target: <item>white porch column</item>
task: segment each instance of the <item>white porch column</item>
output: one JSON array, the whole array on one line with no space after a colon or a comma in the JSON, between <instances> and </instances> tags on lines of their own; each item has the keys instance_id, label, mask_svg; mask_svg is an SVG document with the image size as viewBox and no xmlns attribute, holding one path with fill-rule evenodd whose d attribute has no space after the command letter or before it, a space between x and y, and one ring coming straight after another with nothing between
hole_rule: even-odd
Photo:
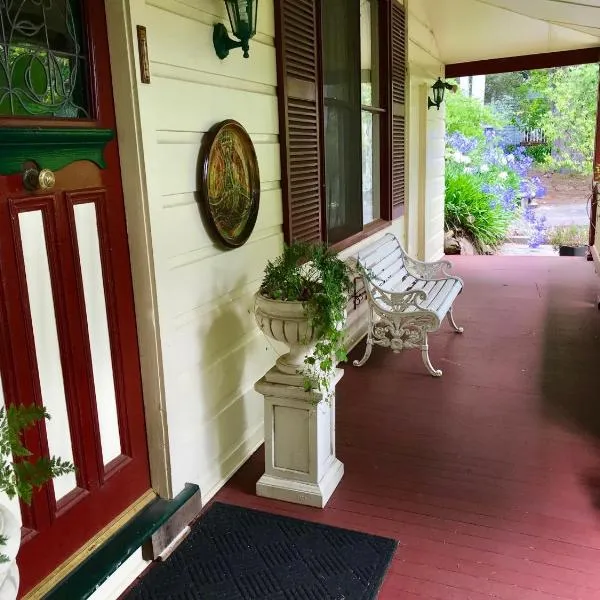
<instances>
[{"instance_id":1,"label":"white porch column","mask_svg":"<svg viewBox=\"0 0 600 600\"><path fill-rule=\"evenodd\" d=\"M331 394L327 399L321 392L305 392L302 375L285 375L274 367L255 385L255 389L264 396L265 420L265 473L256 484L257 495L321 508L325 506L343 475L344 467L335 454L335 386L343 375L343 371L338 368L331 384Z\"/></svg>"}]
</instances>

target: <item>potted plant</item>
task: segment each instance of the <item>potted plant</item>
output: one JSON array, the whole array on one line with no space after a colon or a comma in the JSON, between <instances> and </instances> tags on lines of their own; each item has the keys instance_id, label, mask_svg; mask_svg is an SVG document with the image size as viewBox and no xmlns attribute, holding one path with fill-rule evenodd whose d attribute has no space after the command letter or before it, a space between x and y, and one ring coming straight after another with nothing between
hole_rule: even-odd
<instances>
[{"instance_id":1,"label":"potted plant","mask_svg":"<svg viewBox=\"0 0 600 600\"><path fill-rule=\"evenodd\" d=\"M548 242L558 251L560 256L585 256L587 252L587 246L589 231L587 227L580 225L564 225L554 227L548 231Z\"/></svg>"},{"instance_id":2,"label":"potted plant","mask_svg":"<svg viewBox=\"0 0 600 600\"><path fill-rule=\"evenodd\" d=\"M321 245L295 243L285 249L281 256L268 263L261 286L255 301L255 315L259 328L269 337L290 346L290 351L278 359L276 365L254 387L264 398L265 472L256 485L257 495L323 508L343 476L344 466L335 454L335 387L343 374L336 364L346 358L343 327L351 282L349 267L331 251Z\"/></svg>"},{"instance_id":3,"label":"potted plant","mask_svg":"<svg viewBox=\"0 0 600 600\"><path fill-rule=\"evenodd\" d=\"M256 320L260 329L268 336L289 346L291 350L277 360L277 368L284 374L303 374L306 389L325 390L330 382L337 363L347 358L343 342L343 326L351 283L349 266L324 245L296 242L285 248L280 256L267 264L260 289L256 296L255 307Z\"/></svg>"},{"instance_id":4,"label":"potted plant","mask_svg":"<svg viewBox=\"0 0 600 600\"><path fill-rule=\"evenodd\" d=\"M32 454L22 443L22 432L41 420L50 418L44 407L33 405L12 405L0 408L0 598L8 600L17 597L19 579L16 558L20 544L21 534L20 520L15 513L18 509L14 501L17 497L29 505L31 503L33 491L51 479L75 470L73 464L55 457L49 458L44 457L32 459Z\"/></svg>"}]
</instances>

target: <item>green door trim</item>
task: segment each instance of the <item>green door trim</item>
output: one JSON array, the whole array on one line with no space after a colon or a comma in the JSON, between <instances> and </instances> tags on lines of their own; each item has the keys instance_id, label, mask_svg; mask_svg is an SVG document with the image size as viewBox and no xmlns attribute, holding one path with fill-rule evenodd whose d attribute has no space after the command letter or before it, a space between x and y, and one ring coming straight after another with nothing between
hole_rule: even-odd
<instances>
[{"instance_id":1,"label":"green door trim","mask_svg":"<svg viewBox=\"0 0 600 600\"><path fill-rule=\"evenodd\" d=\"M115 134L113 130L107 129L75 128L28 128L0 127L0 175L12 175L22 172L24 163L28 161L33 161L42 169L59 170L76 161L83 160L91 161L101 168L105 168L104 151L106 144L114 138Z\"/></svg>"}]
</instances>

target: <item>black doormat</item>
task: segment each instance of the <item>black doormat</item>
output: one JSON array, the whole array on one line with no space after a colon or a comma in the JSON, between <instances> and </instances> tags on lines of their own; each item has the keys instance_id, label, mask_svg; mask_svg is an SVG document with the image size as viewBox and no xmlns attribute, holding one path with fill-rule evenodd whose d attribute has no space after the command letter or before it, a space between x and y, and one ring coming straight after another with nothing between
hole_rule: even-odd
<instances>
[{"instance_id":1,"label":"black doormat","mask_svg":"<svg viewBox=\"0 0 600 600\"><path fill-rule=\"evenodd\" d=\"M397 545L394 540L215 502L210 509L199 519L188 536L165 562L155 564L125 596L127 600L375 600Z\"/></svg>"}]
</instances>

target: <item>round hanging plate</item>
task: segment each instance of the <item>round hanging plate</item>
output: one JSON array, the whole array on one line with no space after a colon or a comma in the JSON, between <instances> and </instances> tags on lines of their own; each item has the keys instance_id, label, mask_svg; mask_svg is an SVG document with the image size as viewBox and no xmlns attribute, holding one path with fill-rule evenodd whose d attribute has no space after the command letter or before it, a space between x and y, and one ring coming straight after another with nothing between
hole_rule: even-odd
<instances>
[{"instance_id":1,"label":"round hanging plate","mask_svg":"<svg viewBox=\"0 0 600 600\"><path fill-rule=\"evenodd\" d=\"M233 120L226 120L214 126L205 136L202 149L202 180L201 185L204 209L209 225L219 240L228 247L239 247L247 241L255 225L258 213L260 194L260 181L258 164L253 144L248 134L241 124Z\"/></svg>"}]
</instances>

